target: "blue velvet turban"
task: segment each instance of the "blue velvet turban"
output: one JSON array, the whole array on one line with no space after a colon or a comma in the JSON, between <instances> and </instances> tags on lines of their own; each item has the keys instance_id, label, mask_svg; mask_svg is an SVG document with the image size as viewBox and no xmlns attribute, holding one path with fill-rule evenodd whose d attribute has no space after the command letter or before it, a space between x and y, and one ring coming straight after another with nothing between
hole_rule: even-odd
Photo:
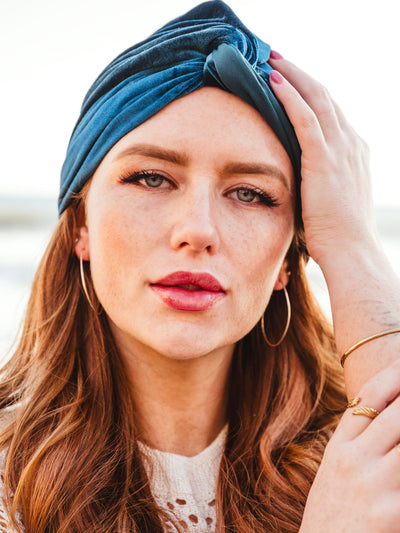
<instances>
[{"instance_id":1,"label":"blue velvet turban","mask_svg":"<svg viewBox=\"0 0 400 533\"><path fill-rule=\"evenodd\" d=\"M114 144L130 131L154 115L171 102L204 86L218 87L235 94L257 109L274 131L288 154L293 166L298 187L300 182L300 148L293 129L282 107L272 92L268 81L271 68L267 62L271 48L249 31L226 4L219 0L214 0L202 4L167 24L144 41L126 50L107 66L94 83L85 97L79 118L71 137L62 171L59 201L59 214L67 207L75 193L79 192L92 175L104 157Z\"/></svg>"}]
</instances>

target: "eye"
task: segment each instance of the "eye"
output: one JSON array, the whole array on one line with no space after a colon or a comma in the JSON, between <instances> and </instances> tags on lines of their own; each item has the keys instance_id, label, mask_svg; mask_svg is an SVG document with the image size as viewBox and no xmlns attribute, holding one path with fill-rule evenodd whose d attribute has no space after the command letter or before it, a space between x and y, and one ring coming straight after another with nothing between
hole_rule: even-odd
<instances>
[{"instance_id":1,"label":"eye","mask_svg":"<svg viewBox=\"0 0 400 533\"><path fill-rule=\"evenodd\" d=\"M230 192L229 195L234 195L241 202L250 204L254 204L261 203L267 206L271 207L279 205L279 204L276 198L260 189L253 187L239 187Z\"/></svg>"},{"instance_id":2,"label":"eye","mask_svg":"<svg viewBox=\"0 0 400 533\"><path fill-rule=\"evenodd\" d=\"M150 187L156 188L161 186L165 179L161 176L156 174L152 175L146 176L142 178L146 184Z\"/></svg>"},{"instance_id":3,"label":"eye","mask_svg":"<svg viewBox=\"0 0 400 533\"><path fill-rule=\"evenodd\" d=\"M242 188L243 189L238 189L235 191L238 199L241 201L249 203L253 201L256 197L257 199L257 194L254 190Z\"/></svg>"},{"instance_id":4,"label":"eye","mask_svg":"<svg viewBox=\"0 0 400 533\"><path fill-rule=\"evenodd\" d=\"M156 172L143 170L131 173L125 176L120 176L120 181L124 183L139 183L144 185L150 188L160 188L163 186L172 186L171 182L167 178Z\"/></svg>"}]
</instances>

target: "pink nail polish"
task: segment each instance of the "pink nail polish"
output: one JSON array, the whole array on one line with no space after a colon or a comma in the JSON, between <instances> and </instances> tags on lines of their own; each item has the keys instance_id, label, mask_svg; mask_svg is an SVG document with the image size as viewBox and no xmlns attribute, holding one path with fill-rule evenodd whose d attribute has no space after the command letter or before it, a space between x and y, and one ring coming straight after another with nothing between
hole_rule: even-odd
<instances>
[{"instance_id":1,"label":"pink nail polish","mask_svg":"<svg viewBox=\"0 0 400 533\"><path fill-rule=\"evenodd\" d=\"M272 70L270 74L270 80L274 82L275 83L280 84L283 82L283 78L281 74L277 71L276 70Z\"/></svg>"},{"instance_id":2,"label":"pink nail polish","mask_svg":"<svg viewBox=\"0 0 400 533\"><path fill-rule=\"evenodd\" d=\"M283 59L283 56L279 53L277 51L271 50L270 55L270 59L276 60L279 59Z\"/></svg>"}]
</instances>

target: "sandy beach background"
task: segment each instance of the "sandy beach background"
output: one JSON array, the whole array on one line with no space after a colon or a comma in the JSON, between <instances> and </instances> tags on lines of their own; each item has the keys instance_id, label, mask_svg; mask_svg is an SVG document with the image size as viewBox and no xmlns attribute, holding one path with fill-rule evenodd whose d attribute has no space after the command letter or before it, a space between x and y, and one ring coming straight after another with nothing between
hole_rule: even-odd
<instances>
[{"instance_id":1,"label":"sandy beach background","mask_svg":"<svg viewBox=\"0 0 400 533\"><path fill-rule=\"evenodd\" d=\"M7 357L16 338L21 320L23 316L35 270L39 262L57 220L56 201L52 198L25 198L17 196L13 197L0 197L0 355L3 360ZM396 272L400 277L400 207L376 207L376 214L378 227L384 248ZM326 314L330 316L328 295L323 277L317 265L311 261L308 267L308 272L312 286Z\"/></svg>"}]
</instances>

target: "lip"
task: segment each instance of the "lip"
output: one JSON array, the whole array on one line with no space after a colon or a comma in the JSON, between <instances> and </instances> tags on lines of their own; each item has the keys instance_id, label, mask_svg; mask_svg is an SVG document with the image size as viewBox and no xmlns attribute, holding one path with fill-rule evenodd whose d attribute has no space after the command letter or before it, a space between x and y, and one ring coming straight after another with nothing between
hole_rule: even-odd
<instances>
[{"instance_id":1,"label":"lip","mask_svg":"<svg viewBox=\"0 0 400 533\"><path fill-rule=\"evenodd\" d=\"M155 282L150 285L152 290L158 295L165 304L174 309L185 311L203 311L211 308L224 298L226 294L224 289L217 279L209 273L201 272L177 271L166 276Z\"/></svg>"}]
</instances>

